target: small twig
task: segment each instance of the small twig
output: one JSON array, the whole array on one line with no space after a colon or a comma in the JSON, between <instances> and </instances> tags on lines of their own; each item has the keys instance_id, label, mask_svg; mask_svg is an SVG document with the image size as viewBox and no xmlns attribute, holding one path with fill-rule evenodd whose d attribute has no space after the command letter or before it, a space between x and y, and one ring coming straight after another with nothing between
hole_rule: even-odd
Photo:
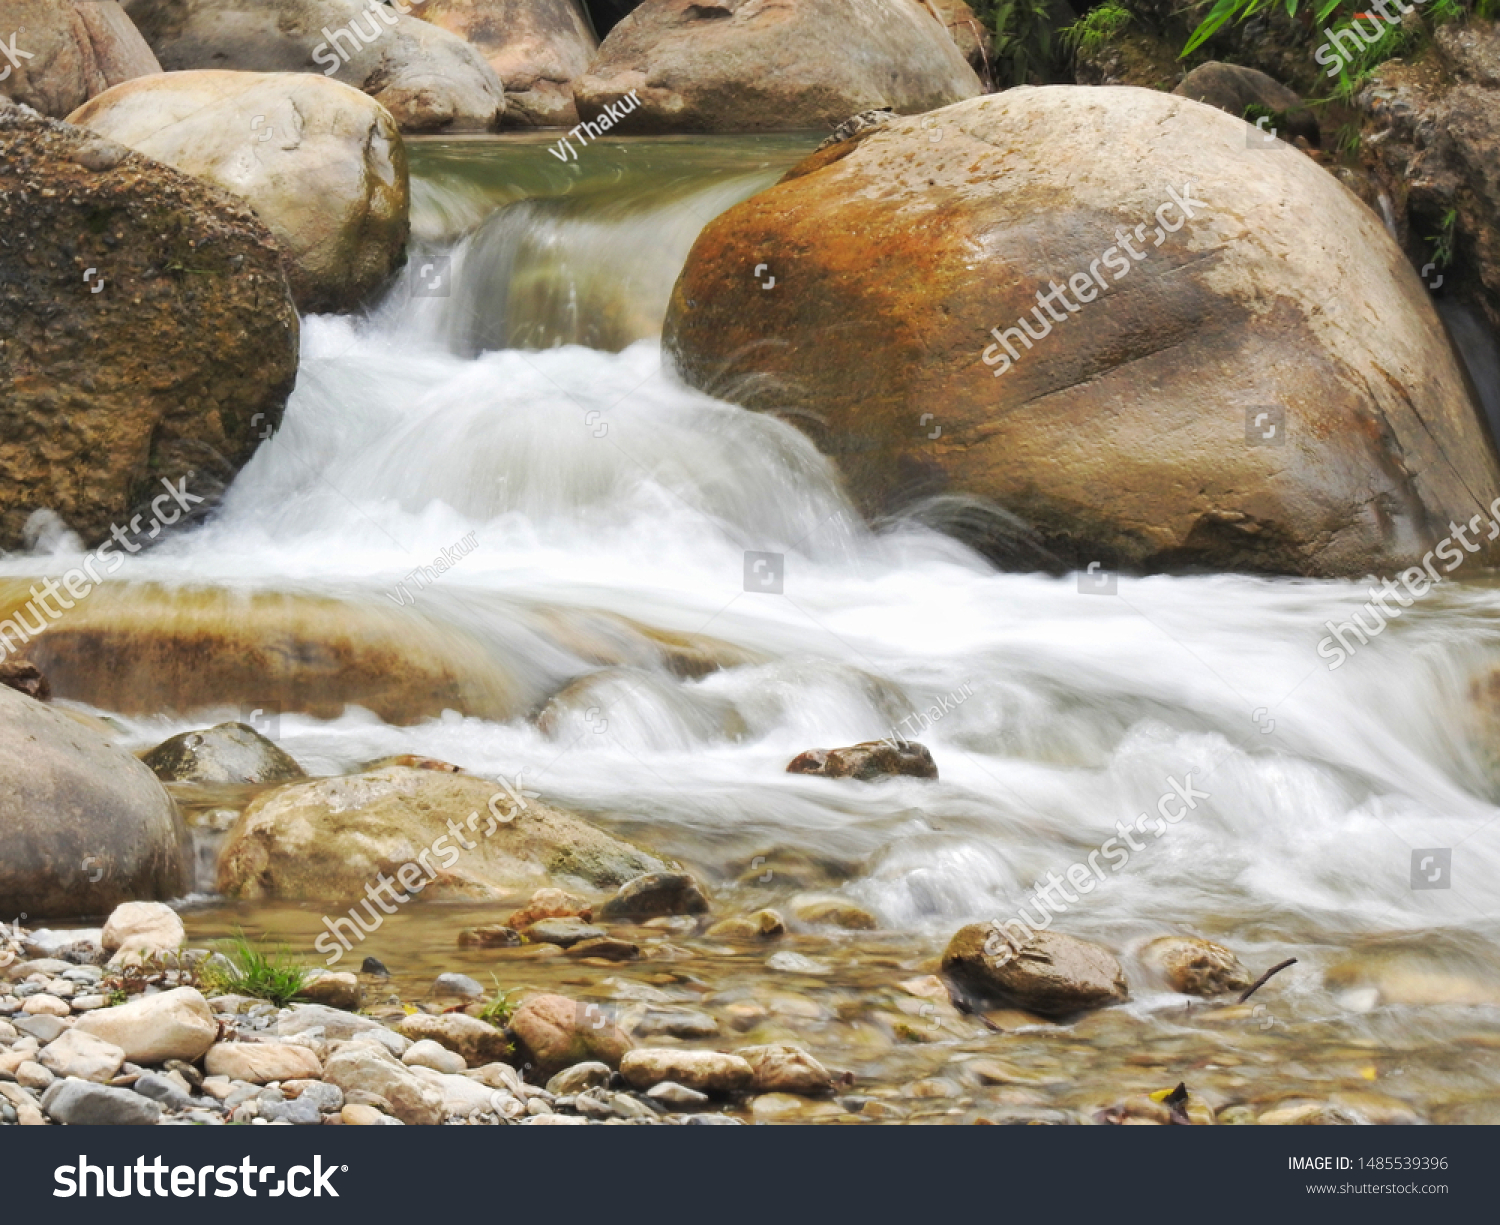
<instances>
[{"instance_id":1,"label":"small twig","mask_svg":"<svg viewBox=\"0 0 1500 1225\"><path fill-rule=\"evenodd\" d=\"M1237 1003L1242 1004L1248 1001L1248 999L1276 974L1297 963L1297 958L1291 958L1272 967L1257 981L1239 996Z\"/></svg>"}]
</instances>

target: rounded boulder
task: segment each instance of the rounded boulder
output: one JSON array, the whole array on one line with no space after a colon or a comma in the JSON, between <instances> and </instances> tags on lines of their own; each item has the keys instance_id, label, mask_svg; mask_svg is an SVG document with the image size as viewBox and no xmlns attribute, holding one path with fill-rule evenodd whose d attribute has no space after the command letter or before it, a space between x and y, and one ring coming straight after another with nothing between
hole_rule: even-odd
<instances>
[{"instance_id":1,"label":"rounded boulder","mask_svg":"<svg viewBox=\"0 0 1500 1225\"><path fill-rule=\"evenodd\" d=\"M111 88L69 116L68 120L244 198L273 233L287 256L289 277L298 307L305 312L348 310L359 306L403 263L409 230L410 186L405 150L395 120L383 106L356 88L309 74L196 71L142 78Z\"/></svg>"},{"instance_id":2,"label":"rounded boulder","mask_svg":"<svg viewBox=\"0 0 1500 1225\"><path fill-rule=\"evenodd\" d=\"M172 898L186 892L188 855L186 830L174 803L148 768L66 714L0 686L0 913L65 918L106 913L125 901Z\"/></svg>"},{"instance_id":3,"label":"rounded boulder","mask_svg":"<svg viewBox=\"0 0 1500 1225\"><path fill-rule=\"evenodd\" d=\"M1287 144L1266 148L1252 125L1199 102L1132 87L1019 88L883 125L813 155L776 185L722 214L702 231L673 292L663 344L687 383L797 423L840 465L856 498L872 516L905 511L971 521L974 542L1003 563L1031 568L1226 569L1314 576L1350 576L1406 570L1500 494L1500 466L1426 288L1375 215L1320 166ZM751 273L767 260L778 284L767 293ZM1496 560L1495 544L1483 543L1474 567Z\"/></svg>"}]
</instances>

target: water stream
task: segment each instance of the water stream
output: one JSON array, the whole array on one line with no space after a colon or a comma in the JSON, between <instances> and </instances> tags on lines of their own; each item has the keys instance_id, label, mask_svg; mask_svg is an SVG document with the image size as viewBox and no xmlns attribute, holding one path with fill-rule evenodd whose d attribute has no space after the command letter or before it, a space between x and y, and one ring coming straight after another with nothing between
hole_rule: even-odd
<instances>
[{"instance_id":1,"label":"water stream","mask_svg":"<svg viewBox=\"0 0 1500 1225\"><path fill-rule=\"evenodd\" d=\"M879 917L892 956L928 957L962 921L1015 915L1040 877L1067 872L1185 779L1206 798L1058 919L1058 928L1126 950L1167 931L1222 939L1254 965L1299 955L1279 1006L1358 1045L1384 1026L1442 1047L1500 1017L1500 789L1492 675L1500 665L1500 590L1462 570L1332 672L1317 644L1367 600L1366 584L1225 576L1121 578L1114 594L1093 594L1078 579L999 573L955 542L911 521L872 532L853 511L830 464L792 428L684 388L663 368L657 333L668 292L694 235L710 216L770 182L808 146L807 140L758 138L600 143L565 167L535 138L417 144L419 252L387 301L367 319L307 319L301 376L284 424L237 479L216 519L132 560L120 579L189 589L327 596L480 644L469 665L518 697L511 718L451 712L402 723L353 709L334 719L283 713L279 741L313 773L346 771L389 753L419 753L513 778L692 865L729 899L783 896L736 882L753 857L801 856L839 864L836 886ZM528 630L536 618L601 615L726 645L745 663L688 679L648 660L598 671L585 652ZM1380 996L1324 978L1328 967L1368 940L1411 941L1422 972L1469 984L1472 1005L1437 1020L1388 984ZM920 730L942 779L859 785L784 774L796 752ZM476 917L429 906L402 915L388 934L419 968L455 968L452 930ZM301 943L317 925L308 908L225 907L206 901L195 922L209 936L246 921ZM112 711L135 749L235 710L236 693L219 709L169 716ZM1413 850L1451 849L1451 888L1413 890ZM784 593L746 590L746 550L785 556ZM416 590L408 574L472 532L476 547L451 573ZM67 540L49 558L9 557L0 576L66 568ZM582 677L540 720L527 717Z\"/></svg>"}]
</instances>

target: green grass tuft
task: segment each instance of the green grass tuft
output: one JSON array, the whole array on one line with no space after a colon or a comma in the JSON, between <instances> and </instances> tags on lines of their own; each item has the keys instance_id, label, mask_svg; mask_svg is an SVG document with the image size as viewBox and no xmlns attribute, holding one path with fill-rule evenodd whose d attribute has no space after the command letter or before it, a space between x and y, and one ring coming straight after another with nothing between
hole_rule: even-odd
<instances>
[{"instance_id":1,"label":"green grass tuft","mask_svg":"<svg viewBox=\"0 0 1500 1225\"><path fill-rule=\"evenodd\" d=\"M310 972L285 959L284 955L266 956L241 932L237 932L226 954L232 968L205 964L202 976L204 986L212 992L233 993L266 1000L282 1007L299 997Z\"/></svg>"}]
</instances>

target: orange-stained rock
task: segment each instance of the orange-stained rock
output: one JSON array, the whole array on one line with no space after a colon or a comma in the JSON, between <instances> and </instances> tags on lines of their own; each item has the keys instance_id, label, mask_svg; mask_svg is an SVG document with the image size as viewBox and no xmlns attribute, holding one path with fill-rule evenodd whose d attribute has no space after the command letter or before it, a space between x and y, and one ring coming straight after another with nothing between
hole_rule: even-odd
<instances>
[{"instance_id":1,"label":"orange-stained rock","mask_svg":"<svg viewBox=\"0 0 1500 1225\"><path fill-rule=\"evenodd\" d=\"M675 288L664 331L664 347L689 384L788 418L838 462L857 500L874 516L914 508L936 521L967 519L973 540L1003 562L1025 568L1200 566L1308 575L1359 575L1409 568L1500 493L1500 469L1427 291L1375 216L1317 164L1288 147L1249 151L1246 123L1200 103L1141 89L1062 87L1016 89L882 125L821 152L776 185L722 214L703 231ZM763 262L778 279L768 292L752 273ZM1471 567L1497 561L1494 543L1483 544ZM1036 300L1057 285L1053 317Z\"/></svg>"}]
</instances>

